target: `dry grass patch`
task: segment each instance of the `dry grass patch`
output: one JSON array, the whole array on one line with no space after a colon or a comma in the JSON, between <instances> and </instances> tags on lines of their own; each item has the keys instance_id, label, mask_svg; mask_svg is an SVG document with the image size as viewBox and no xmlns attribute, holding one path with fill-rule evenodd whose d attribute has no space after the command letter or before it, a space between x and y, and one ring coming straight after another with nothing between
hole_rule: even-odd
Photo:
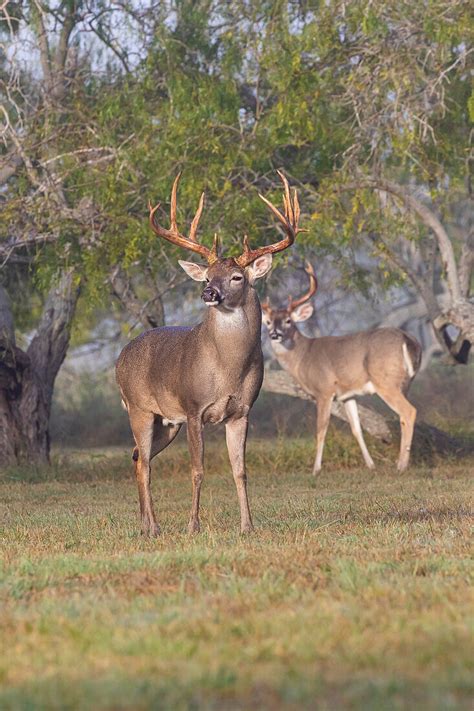
<instances>
[{"instance_id":1,"label":"dry grass patch","mask_svg":"<svg viewBox=\"0 0 474 711\"><path fill-rule=\"evenodd\" d=\"M308 474L313 443L304 441L251 445L251 501L258 532L247 539L238 535L238 505L225 453L217 443L209 448L211 471L203 488L203 534L193 538L185 533L191 497L187 456L182 446L168 452L152 483L163 534L157 541L139 535L136 494L128 457L118 453L72 456L48 472L8 471L0 482L2 562L0 581L0 637L9 653L0 659L1 708L97 708L112 709L179 708L458 709L469 708L472 689L472 636L469 624L472 602L470 460L416 467L399 477L390 466L374 472L333 462L315 483Z\"/></svg>"}]
</instances>

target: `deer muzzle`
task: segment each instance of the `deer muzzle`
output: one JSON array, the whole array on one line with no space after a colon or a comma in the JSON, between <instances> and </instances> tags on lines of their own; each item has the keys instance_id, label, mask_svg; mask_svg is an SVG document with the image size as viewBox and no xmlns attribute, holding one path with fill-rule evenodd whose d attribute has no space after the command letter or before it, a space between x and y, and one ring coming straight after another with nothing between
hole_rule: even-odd
<instances>
[{"instance_id":1,"label":"deer muzzle","mask_svg":"<svg viewBox=\"0 0 474 711\"><path fill-rule=\"evenodd\" d=\"M219 290L215 287L208 285L202 292L201 297L205 303L209 306L219 305L223 300L223 298Z\"/></svg>"}]
</instances>

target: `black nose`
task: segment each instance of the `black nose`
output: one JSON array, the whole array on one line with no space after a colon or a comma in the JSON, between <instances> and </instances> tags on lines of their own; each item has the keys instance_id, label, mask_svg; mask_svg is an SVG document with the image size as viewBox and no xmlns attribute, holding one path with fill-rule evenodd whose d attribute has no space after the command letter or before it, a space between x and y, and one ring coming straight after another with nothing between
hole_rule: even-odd
<instances>
[{"instance_id":1,"label":"black nose","mask_svg":"<svg viewBox=\"0 0 474 711\"><path fill-rule=\"evenodd\" d=\"M202 292L201 297L205 302L216 302L220 303L222 300L220 293L217 288L208 285Z\"/></svg>"},{"instance_id":2,"label":"black nose","mask_svg":"<svg viewBox=\"0 0 474 711\"><path fill-rule=\"evenodd\" d=\"M274 330L270 332L269 335L272 340L276 340L280 337L276 330Z\"/></svg>"}]
</instances>

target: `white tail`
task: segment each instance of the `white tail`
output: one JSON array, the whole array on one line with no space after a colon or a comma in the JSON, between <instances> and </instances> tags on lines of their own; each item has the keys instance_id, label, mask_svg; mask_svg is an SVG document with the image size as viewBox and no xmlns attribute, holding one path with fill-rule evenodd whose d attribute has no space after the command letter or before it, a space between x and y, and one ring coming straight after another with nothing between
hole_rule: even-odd
<instances>
[{"instance_id":1,"label":"white tail","mask_svg":"<svg viewBox=\"0 0 474 711\"><path fill-rule=\"evenodd\" d=\"M419 370L421 359L421 346L412 336L398 329L384 328L360 332L348 336L334 337L308 338L298 331L295 324L308 319L314 308L307 302L316 291L317 283L312 267L308 264L306 269L310 280L310 287L307 294L294 302L290 297L287 309L272 309L268 302L262 304L264 322L267 326L275 354L282 367L292 375L317 404L317 452L313 470L315 474L321 469L324 443L330 417L331 405L334 398L343 402L353 434L359 445L367 466L373 469L374 463L366 447L360 424L355 395L377 394L399 415L401 428L401 440L398 467L400 471L408 466L416 414L416 410L406 398L405 394L411 381Z\"/></svg>"},{"instance_id":2,"label":"white tail","mask_svg":"<svg viewBox=\"0 0 474 711\"><path fill-rule=\"evenodd\" d=\"M414 369L413 364L408 353L407 345L406 342L403 342L402 347L404 363L405 364L406 370L410 378L413 378L415 374L415 370Z\"/></svg>"}]
</instances>

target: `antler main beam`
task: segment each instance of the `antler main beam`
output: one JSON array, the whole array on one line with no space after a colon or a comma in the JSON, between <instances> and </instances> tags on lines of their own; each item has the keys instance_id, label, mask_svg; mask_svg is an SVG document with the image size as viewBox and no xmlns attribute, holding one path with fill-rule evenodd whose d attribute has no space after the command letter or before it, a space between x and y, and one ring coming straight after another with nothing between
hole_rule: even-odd
<instances>
[{"instance_id":1,"label":"antler main beam","mask_svg":"<svg viewBox=\"0 0 474 711\"><path fill-rule=\"evenodd\" d=\"M259 193L259 196L283 226L286 233L286 237L278 242L273 244L264 246L253 250L250 248L247 235L245 235L243 244L244 248L243 253L235 260L239 266L246 267L256 259L261 256L268 253L276 253L281 251L293 244L297 234L303 230L298 227L298 223L300 215L300 209L296 190L295 188L292 195L286 178L281 171L276 171L283 183L284 189L284 196L283 200L284 208L284 215L266 198Z\"/></svg>"},{"instance_id":2,"label":"antler main beam","mask_svg":"<svg viewBox=\"0 0 474 711\"><path fill-rule=\"evenodd\" d=\"M170 228L169 230L161 226L156 219L156 214L160 206L159 202L154 208L149 202L149 219L150 225L154 232L159 236L174 244L199 254L205 258L210 265L218 260L218 238L215 234L212 250L197 242L196 234L199 222L204 206L204 193L202 193L197 210L192 221L188 237L179 232L177 224L177 190L181 174L179 172L174 181L171 194L170 217Z\"/></svg>"},{"instance_id":3,"label":"antler main beam","mask_svg":"<svg viewBox=\"0 0 474 711\"><path fill-rule=\"evenodd\" d=\"M304 303L310 299L316 292L318 285L317 279L313 267L307 260L305 270L309 277L310 284L308 292L299 298L294 300L290 294L288 297L288 310L292 311L296 308Z\"/></svg>"}]
</instances>

